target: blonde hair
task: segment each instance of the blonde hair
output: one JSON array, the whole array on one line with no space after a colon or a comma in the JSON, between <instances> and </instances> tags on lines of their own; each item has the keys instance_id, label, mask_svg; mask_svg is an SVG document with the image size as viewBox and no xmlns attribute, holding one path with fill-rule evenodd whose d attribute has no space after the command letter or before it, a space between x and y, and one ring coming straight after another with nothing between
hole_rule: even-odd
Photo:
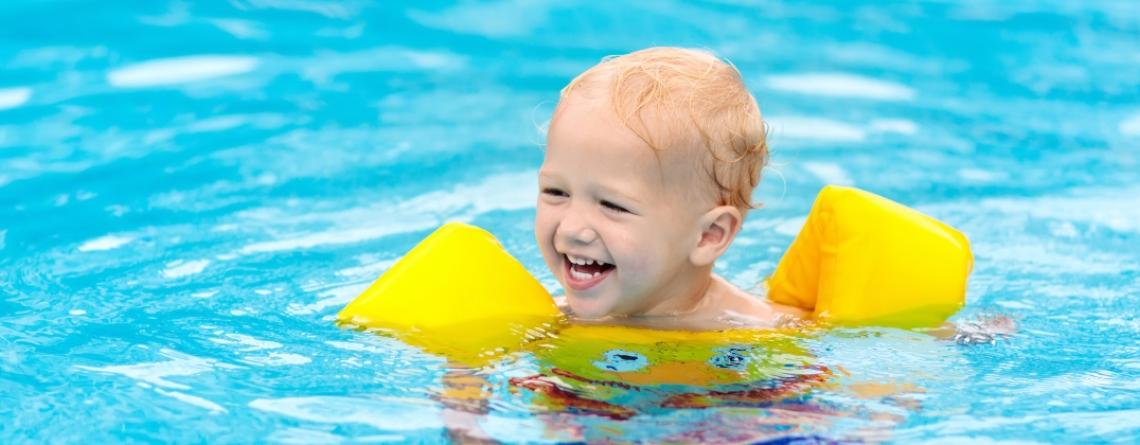
<instances>
[{"instance_id":1,"label":"blonde hair","mask_svg":"<svg viewBox=\"0 0 1140 445\"><path fill-rule=\"evenodd\" d=\"M561 91L562 100L575 91L607 81L613 109L624 125L655 150L661 150L695 133L705 148L704 168L717 188L719 205L732 205L744 212L752 208L751 194L760 181L760 172L768 157L766 133L758 105L745 86L738 70L707 51L668 47L656 47L608 58L579 75ZM664 146L648 131L643 114L651 111L668 124L663 130L670 134L662 135Z\"/></svg>"}]
</instances>

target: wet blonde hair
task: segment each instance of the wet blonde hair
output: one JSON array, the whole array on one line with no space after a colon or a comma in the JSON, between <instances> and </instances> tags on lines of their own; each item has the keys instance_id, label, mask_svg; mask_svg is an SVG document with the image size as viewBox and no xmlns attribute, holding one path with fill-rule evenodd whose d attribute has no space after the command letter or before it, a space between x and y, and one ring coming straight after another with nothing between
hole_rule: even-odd
<instances>
[{"instance_id":1,"label":"wet blonde hair","mask_svg":"<svg viewBox=\"0 0 1140 445\"><path fill-rule=\"evenodd\" d=\"M656 151L670 147L691 148L698 143L703 146L702 166L716 188L718 205L732 205L744 212L754 207L751 198L752 192L759 182L761 169L766 164L768 154L765 129L758 105L745 86L738 70L707 51L668 47L656 47L607 58L576 77L561 92L562 104L574 91L607 86L613 109L624 125ZM657 135L652 134L645 123L647 111L663 125Z\"/></svg>"}]
</instances>

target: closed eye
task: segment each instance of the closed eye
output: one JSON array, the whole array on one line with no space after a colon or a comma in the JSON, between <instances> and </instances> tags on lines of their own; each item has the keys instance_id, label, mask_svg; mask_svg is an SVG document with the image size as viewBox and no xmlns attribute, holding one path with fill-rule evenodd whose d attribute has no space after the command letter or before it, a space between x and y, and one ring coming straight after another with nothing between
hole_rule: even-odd
<instances>
[{"instance_id":1,"label":"closed eye","mask_svg":"<svg viewBox=\"0 0 1140 445\"><path fill-rule=\"evenodd\" d=\"M568 197L569 195L564 191L560 189L551 187L541 189L543 194L555 197Z\"/></svg>"},{"instance_id":2,"label":"closed eye","mask_svg":"<svg viewBox=\"0 0 1140 445\"><path fill-rule=\"evenodd\" d=\"M603 200L599 203L606 209L620 213L632 213L627 209L619 205L609 201Z\"/></svg>"}]
</instances>

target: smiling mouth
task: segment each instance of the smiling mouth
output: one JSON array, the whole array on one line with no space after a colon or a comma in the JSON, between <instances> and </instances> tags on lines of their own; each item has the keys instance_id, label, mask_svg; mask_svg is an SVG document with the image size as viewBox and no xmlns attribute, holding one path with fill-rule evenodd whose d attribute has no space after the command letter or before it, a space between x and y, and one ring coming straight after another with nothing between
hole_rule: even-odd
<instances>
[{"instance_id":1,"label":"smiling mouth","mask_svg":"<svg viewBox=\"0 0 1140 445\"><path fill-rule=\"evenodd\" d=\"M602 281L615 269L614 265L586 258L564 255L564 264L566 281L568 286L574 290L578 291L582 291L592 288Z\"/></svg>"}]
</instances>

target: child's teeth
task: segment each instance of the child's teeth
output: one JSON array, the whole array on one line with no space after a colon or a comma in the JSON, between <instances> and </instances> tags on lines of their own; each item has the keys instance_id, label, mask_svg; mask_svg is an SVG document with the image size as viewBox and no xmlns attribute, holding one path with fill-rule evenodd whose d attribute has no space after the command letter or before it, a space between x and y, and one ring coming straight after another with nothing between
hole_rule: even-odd
<instances>
[{"instance_id":1,"label":"child's teeth","mask_svg":"<svg viewBox=\"0 0 1140 445\"><path fill-rule=\"evenodd\" d=\"M576 257L568 255L570 262L576 265L600 264L591 259Z\"/></svg>"},{"instance_id":2,"label":"child's teeth","mask_svg":"<svg viewBox=\"0 0 1140 445\"><path fill-rule=\"evenodd\" d=\"M601 274L600 272L595 272L591 273L581 272L575 270L571 270L570 273L573 278L577 280L585 280L594 278Z\"/></svg>"},{"instance_id":3,"label":"child's teeth","mask_svg":"<svg viewBox=\"0 0 1140 445\"><path fill-rule=\"evenodd\" d=\"M584 258L567 255L567 259L573 264L582 266L591 265L603 266L609 264L602 261L592 259L588 258Z\"/></svg>"}]
</instances>

